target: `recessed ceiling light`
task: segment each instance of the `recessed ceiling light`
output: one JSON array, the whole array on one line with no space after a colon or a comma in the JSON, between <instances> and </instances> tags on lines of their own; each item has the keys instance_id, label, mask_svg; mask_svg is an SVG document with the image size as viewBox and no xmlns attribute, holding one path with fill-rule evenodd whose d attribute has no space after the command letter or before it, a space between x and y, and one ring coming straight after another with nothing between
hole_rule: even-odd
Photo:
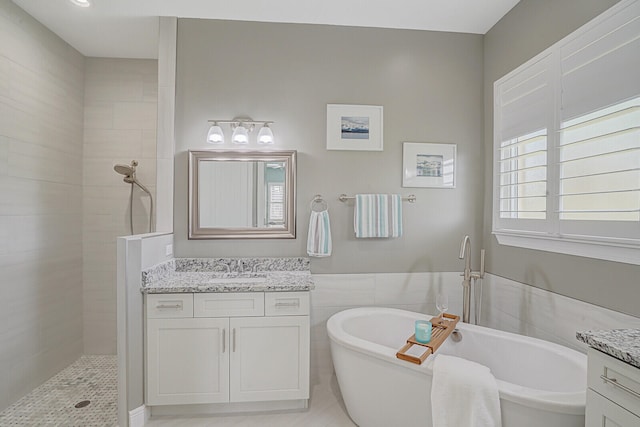
<instances>
[{"instance_id":1,"label":"recessed ceiling light","mask_svg":"<svg viewBox=\"0 0 640 427\"><path fill-rule=\"evenodd\" d=\"M89 7L91 4L89 0L70 0L71 2L72 3L78 6L83 7Z\"/></svg>"}]
</instances>

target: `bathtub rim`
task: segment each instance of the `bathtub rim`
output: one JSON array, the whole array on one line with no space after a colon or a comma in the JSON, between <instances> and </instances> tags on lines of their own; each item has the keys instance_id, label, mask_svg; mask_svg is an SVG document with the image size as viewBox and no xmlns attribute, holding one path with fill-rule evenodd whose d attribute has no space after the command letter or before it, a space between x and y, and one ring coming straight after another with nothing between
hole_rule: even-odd
<instances>
[{"instance_id":1,"label":"bathtub rim","mask_svg":"<svg viewBox=\"0 0 640 427\"><path fill-rule=\"evenodd\" d=\"M341 323L351 318L380 313L394 314L412 318L429 320L434 316L400 309L383 307L360 307L343 310L333 315L327 320L327 332L329 336L331 345L338 345L367 356L379 359L428 376L432 376L432 366L435 359L434 355L430 355L422 365L415 364L401 360L397 358L395 349L368 341L349 334L341 327ZM507 382L496 378L500 397L510 402L532 408L547 411L571 415L584 415L586 404L586 385L584 391L572 392L556 392L531 388ZM536 344L551 349L559 350L574 362L584 366L586 378L586 355L564 346L536 338L521 335L486 327L468 324L459 322L458 329L472 331L477 328L487 331L514 341L532 341Z\"/></svg>"}]
</instances>

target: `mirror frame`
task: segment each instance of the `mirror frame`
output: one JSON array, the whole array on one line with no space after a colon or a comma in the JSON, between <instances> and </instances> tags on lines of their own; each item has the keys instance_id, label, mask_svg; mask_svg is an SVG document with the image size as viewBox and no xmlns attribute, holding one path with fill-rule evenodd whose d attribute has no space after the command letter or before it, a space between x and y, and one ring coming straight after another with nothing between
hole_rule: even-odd
<instances>
[{"instance_id":1,"label":"mirror frame","mask_svg":"<svg viewBox=\"0 0 640 427\"><path fill-rule=\"evenodd\" d=\"M189 221L189 239L296 239L296 160L297 154L296 150L286 151L238 151L216 150L189 150L189 211L188 215ZM240 162L263 161L267 162L276 161L284 162L286 170L285 176L286 198L285 211L286 215L284 228L240 227L204 227L200 226L198 193L199 195L199 185L198 181L200 162L216 161L220 162L231 161Z\"/></svg>"}]
</instances>

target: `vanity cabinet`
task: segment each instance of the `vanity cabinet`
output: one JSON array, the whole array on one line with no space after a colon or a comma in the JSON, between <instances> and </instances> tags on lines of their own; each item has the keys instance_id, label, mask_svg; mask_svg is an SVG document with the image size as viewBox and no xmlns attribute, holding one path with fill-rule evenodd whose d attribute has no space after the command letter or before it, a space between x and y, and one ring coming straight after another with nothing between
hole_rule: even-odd
<instances>
[{"instance_id":1,"label":"vanity cabinet","mask_svg":"<svg viewBox=\"0 0 640 427\"><path fill-rule=\"evenodd\" d=\"M619 426L625 427L640 426L640 369L612 357L592 348L588 350L588 383L586 413L586 427Z\"/></svg>"},{"instance_id":2,"label":"vanity cabinet","mask_svg":"<svg viewBox=\"0 0 640 427\"><path fill-rule=\"evenodd\" d=\"M277 401L309 398L309 363L310 351L309 292L245 292L239 293L152 294L146 295L146 405L165 405L240 402Z\"/></svg>"},{"instance_id":3,"label":"vanity cabinet","mask_svg":"<svg viewBox=\"0 0 640 427\"><path fill-rule=\"evenodd\" d=\"M147 319L147 404L154 405L229 402L229 359L227 331L229 327L229 319L203 318L173 318L169 319Z\"/></svg>"}]
</instances>

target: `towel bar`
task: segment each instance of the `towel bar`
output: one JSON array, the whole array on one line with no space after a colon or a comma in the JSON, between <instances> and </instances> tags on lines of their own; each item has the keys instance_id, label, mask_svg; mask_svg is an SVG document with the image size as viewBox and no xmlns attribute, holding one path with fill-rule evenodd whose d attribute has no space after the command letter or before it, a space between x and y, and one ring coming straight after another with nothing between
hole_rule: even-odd
<instances>
[{"instance_id":1,"label":"towel bar","mask_svg":"<svg viewBox=\"0 0 640 427\"><path fill-rule=\"evenodd\" d=\"M417 199L415 195L411 194L407 196L403 196L402 199L403 201L407 201L414 204ZM351 200L355 199L355 196L347 196L347 195L343 193L344 194L339 195L338 199L342 202L346 202L347 200Z\"/></svg>"}]
</instances>

